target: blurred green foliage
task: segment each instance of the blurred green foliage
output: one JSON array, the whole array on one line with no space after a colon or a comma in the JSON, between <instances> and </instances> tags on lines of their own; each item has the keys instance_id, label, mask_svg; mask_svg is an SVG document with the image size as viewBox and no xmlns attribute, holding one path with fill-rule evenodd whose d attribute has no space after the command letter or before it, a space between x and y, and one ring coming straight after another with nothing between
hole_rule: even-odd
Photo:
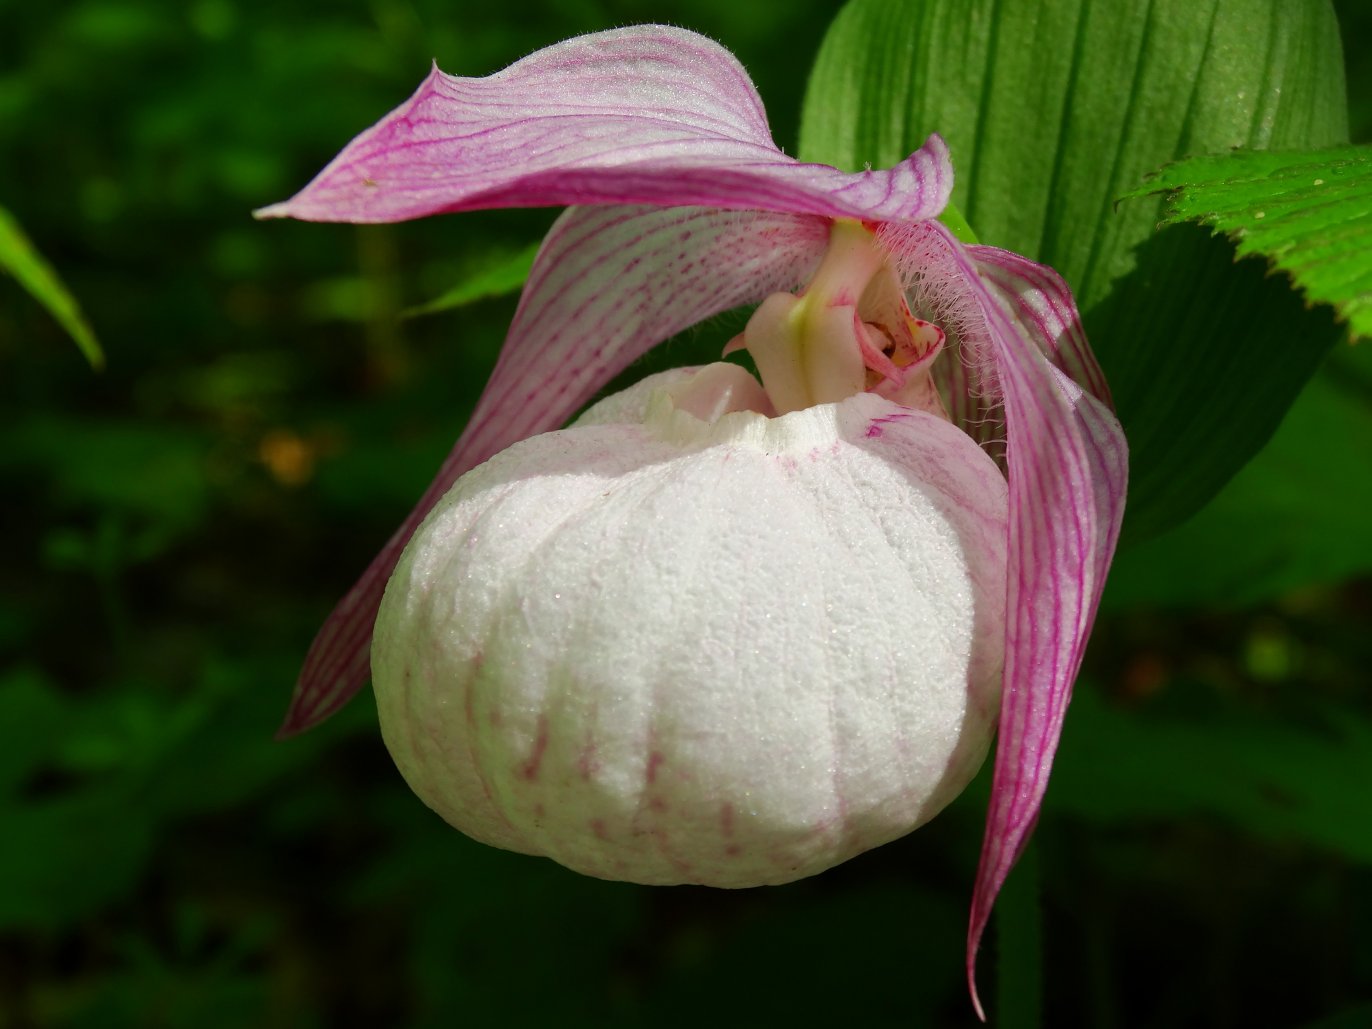
<instances>
[{"instance_id":1,"label":"blurred green foliage","mask_svg":"<svg viewBox=\"0 0 1372 1029\"><path fill-rule=\"evenodd\" d=\"M253 223L249 210L290 194L357 131L409 94L434 58L447 70L479 75L564 36L637 20L672 20L723 39L754 73L781 143L792 150L805 74L838 2L564 0L475 10L429 0L73 1L0 7L0 199L77 297L104 345L109 366L94 375L50 316L11 281L0 278L0 520L6 539L0 574L0 1025L114 1027L815 1024L969 1025L960 948L984 805L984 780L927 829L812 881L760 891L651 890L583 879L545 862L482 848L446 828L406 791L384 753L365 697L317 731L282 745L271 740L305 647L322 616L409 507L460 428L493 361L514 302L507 297L420 319L398 317L541 237L554 212L487 213L386 228ZM1198 519L1122 558L1069 725L1036 846L1042 907L1045 1025L1116 1026L1365 1025L1372 992L1371 706L1365 440L1372 403L1362 351L1309 387L1274 443ZM1342 4L1355 142L1372 136L1372 18L1354 2ZM663 348L656 366L702 360L731 335L725 318Z\"/></svg>"},{"instance_id":2,"label":"blurred green foliage","mask_svg":"<svg viewBox=\"0 0 1372 1029\"><path fill-rule=\"evenodd\" d=\"M19 225L4 208L0 206L0 270L7 272L66 329L93 367L103 367L103 354L92 331L79 310L79 306L41 255L35 250Z\"/></svg>"}]
</instances>

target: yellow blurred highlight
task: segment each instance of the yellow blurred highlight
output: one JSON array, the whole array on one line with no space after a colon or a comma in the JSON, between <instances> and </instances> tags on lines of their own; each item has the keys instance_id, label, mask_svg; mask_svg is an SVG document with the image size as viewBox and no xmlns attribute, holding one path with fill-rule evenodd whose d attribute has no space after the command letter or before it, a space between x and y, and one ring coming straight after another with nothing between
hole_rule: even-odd
<instances>
[{"instance_id":1,"label":"yellow blurred highlight","mask_svg":"<svg viewBox=\"0 0 1372 1029\"><path fill-rule=\"evenodd\" d=\"M297 434L285 429L274 429L265 434L259 442L258 457L275 479L284 486L297 487L304 484L312 477L319 454L318 448Z\"/></svg>"}]
</instances>

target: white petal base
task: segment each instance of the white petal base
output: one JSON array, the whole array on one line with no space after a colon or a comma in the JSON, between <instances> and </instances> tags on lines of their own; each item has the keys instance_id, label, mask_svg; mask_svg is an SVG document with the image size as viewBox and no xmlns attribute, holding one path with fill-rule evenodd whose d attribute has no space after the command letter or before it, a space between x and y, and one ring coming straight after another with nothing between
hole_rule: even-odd
<instances>
[{"instance_id":1,"label":"white petal base","mask_svg":"<svg viewBox=\"0 0 1372 1029\"><path fill-rule=\"evenodd\" d=\"M418 529L391 580L376 623L372 662L383 736L401 772L425 803L466 834L497 846L543 855L592 876L654 884L693 883L732 887L782 883L813 874L922 825L966 786L985 756L998 711L1004 628L1006 486L993 462L951 424L868 393L775 418L737 409L706 423L674 404L699 373L680 370L652 378L590 410L575 427L519 442L462 478ZM750 397L740 369L705 373Z\"/></svg>"}]
</instances>

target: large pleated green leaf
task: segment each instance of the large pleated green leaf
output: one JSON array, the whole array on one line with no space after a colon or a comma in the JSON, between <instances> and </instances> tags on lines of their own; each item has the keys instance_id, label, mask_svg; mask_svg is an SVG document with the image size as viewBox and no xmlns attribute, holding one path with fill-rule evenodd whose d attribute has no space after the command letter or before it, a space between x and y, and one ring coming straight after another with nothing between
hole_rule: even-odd
<instances>
[{"instance_id":1,"label":"large pleated green leaf","mask_svg":"<svg viewBox=\"0 0 1372 1029\"><path fill-rule=\"evenodd\" d=\"M850 168L890 165L937 130L949 141L959 175L953 198L982 241L1017 251L1058 268L1076 292L1090 338L1107 373L1131 444L1131 493L1125 533L1136 538L1164 529L1195 512L1263 445L1338 333L1327 313L1309 312L1281 278L1269 279L1261 262L1233 262L1233 246L1193 225L1159 230L1162 198L1117 202L1162 165L1186 156L1223 152L1235 147L1297 149L1347 142L1347 113L1337 21L1328 0L1121 0L1108 4L1074 0L1035 4L992 0L854 0L834 22L817 61L802 116L801 156Z\"/></svg>"}]
</instances>

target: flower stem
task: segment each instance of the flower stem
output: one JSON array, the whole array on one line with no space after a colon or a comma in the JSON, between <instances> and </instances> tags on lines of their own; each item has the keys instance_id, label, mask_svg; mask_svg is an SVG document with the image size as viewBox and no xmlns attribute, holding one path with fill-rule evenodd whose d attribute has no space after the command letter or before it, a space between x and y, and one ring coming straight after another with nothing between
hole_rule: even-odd
<instances>
[{"instance_id":1,"label":"flower stem","mask_svg":"<svg viewBox=\"0 0 1372 1029\"><path fill-rule=\"evenodd\" d=\"M997 914L997 998L996 1025L1002 1029L1038 1029L1042 1024L1043 973L1041 887L1036 845L1031 843L1022 855L1017 866L1005 884Z\"/></svg>"}]
</instances>

